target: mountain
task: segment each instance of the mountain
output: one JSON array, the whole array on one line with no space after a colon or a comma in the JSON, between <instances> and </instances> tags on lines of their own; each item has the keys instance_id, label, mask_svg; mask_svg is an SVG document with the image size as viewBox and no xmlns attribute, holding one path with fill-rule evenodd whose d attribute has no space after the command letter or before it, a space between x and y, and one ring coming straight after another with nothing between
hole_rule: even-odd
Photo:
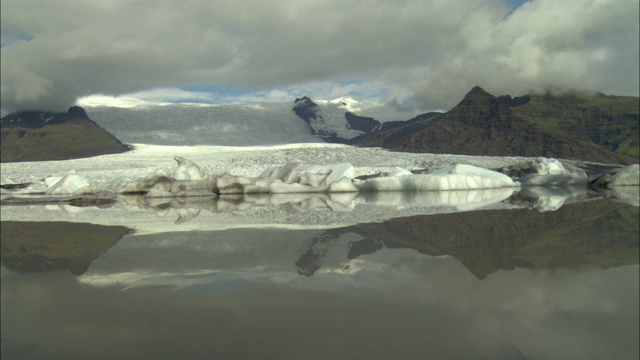
<instances>
[{"instance_id":1,"label":"mountain","mask_svg":"<svg viewBox=\"0 0 640 360\"><path fill-rule=\"evenodd\" d=\"M586 111L578 106L593 103L587 99L582 102L559 100L553 97L531 97L512 98L508 96L496 97L475 86L456 107L443 114L434 114L392 129L377 131L356 138L349 142L353 145L381 147L396 151L409 152L443 153L469 155L549 157L590 161L596 162L625 164L638 163L637 151L638 143L638 104L636 99L636 107L619 105L621 97L606 97L597 99L607 110L591 107ZM625 132L617 132L616 128L623 128ZM588 113L593 116L587 117L583 113ZM560 119L557 114L561 114L565 117ZM614 113L614 106L618 111Z\"/></svg>"},{"instance_id":2,"label":"mountain","mask_svg":"<svg viewBox=\"0 0 640 360\"><path fill-rule=\"evenodd\" d=\"M23 111L10 114L0 119L0 132L1 136L0 157L0 162L35 161L62 160L125 152L131 149L90 119L81 107L71 107L67 113L58 113L35 111Z\"/></svg>"},{"instance_id":3,"label":"mountain","mask_svg":"<svg viewBox=\"0 0 640 360\"><path fill-rule=\"evenodd\" d=\"M640 98L636 97L609 96L599 93L592 96L584 96L573 94L569 94L561 96L541 95L529 95L514 99L502 97L517 103L512 108L526 119L536 121L543 126L562 130L579 139L590 141L614 152L638 158L639 154Z\"/></svg>"},{"instance_id":4,"label":"mountain","mask_svg":"<svg viewBox=\"0 0 640 360\"><path fill-rule=\"evenodd\" d=\"M100 106L86 107L87 112L94 121L125 143L132 144L140 143L162 145L190 146L199 145L242 146L273 145L278 144L324 142L321 138L312 134L309 128L292 110L292 102L272 103L205 105L181 104L156 105L126 108L121 108Z\"/></svg>"},{"instance_id":5,"label":"mountain","mask_svg":"<svg viewBox=\"0 0 640 360\"><path fill-rule=\"evenodd\" d=\"M392 219L381 223L365 223L339 229L331 229L317 238L327 241L339 238L343 234L360 234L364 239L351 242L348 257L352 259L387 248L412 249L431 256L449 255L455 258L480 280L499 270L509 270L517 267L543 269L572 268L607 268L638 263L639 245L637 238L638 224L638 208L608 201L592 201L588 207L583 204L567 204L552 212L541 212L524 209L474 211L449 214L422 215ZM297 265L305 264L304 269L312 274L315 268L309 264L321 263L321 259L307 259L303 256Z\"/></svg>"},{"instance_id":6,"label":"mountain","mask_svg":"<svg viewBox=\"0 0 640 360\"><path fill-rule=\"evenodd\" d=\"M211 105L195 104L139 104L129 107L116 107L85 104L87 114L77 106L65 114L34 112L14 113L2 119L2 161L27 161L41 159L46 155L57 159L88 156L105 153L104 147L88 151L90 144L73 144L49 153L48 149L57 147L41 140L46 137L52 139L57 136L55 144L100 138L96 135L76 134L71 131L72 119L97 125L126 144L145 144L191 146L197 145L252 146L294 143L330 142L362 146L381 147L396 151L498 156L540 156L608 163L625 164L638 163L640 104L637 97L621 97L598 94L594 96L567 95L563 96L527 95L520 97L494 96L475 86L456 107L445 113L433 112L421 114L408 120L395 116L404 116L382 106L357 102L353 99L317 100L304 96L289 102ZM121 142L112 152L125 151ZM63 125L70 128L64 131L53 131ZM113 136L106 143L114 144Z\"/></svg>"},{"instance_id":7,"label":"mountain","mask_svg":"<svg viewBox=\"0 0 640 360\"><path fill-rule=\"evenodd\" d=\"M339 143L345 143L349 140L366 133L379 129L381 124L380 122L370 117L366 117L358 116L343 108L348 104L339 102L324 102L322 107L317 104L307 97L303 96L304 97L295 99L292 111L309 126L311 133L328 142Z\"/></svg>"},{"instance_id":8,"label":"mountain","mask_svg":"<svg viewBox=\"0 0 640 360\"><path fill-rule=\"evenodd\" d=\"M350 99L322 100L314 101L305 96L290 102L263 102L244 104L222 104L218 105L184 104L149 105L128 107L86 106L87 112L92 119L123 142L133 144L138 143L187 146L198 145L244 146L275 145L279 144L324 142L345 143L355 137L380 128L385 124L376 119L359 116L352 112L353 107L363 108L370 105L356 102Z\"/></svg>"}]
</instances>

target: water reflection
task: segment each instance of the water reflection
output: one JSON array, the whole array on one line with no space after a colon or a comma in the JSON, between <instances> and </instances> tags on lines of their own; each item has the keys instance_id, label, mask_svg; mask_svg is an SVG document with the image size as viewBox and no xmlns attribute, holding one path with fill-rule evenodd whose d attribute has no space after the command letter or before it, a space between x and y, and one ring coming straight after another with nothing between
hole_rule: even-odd
<instances>
[{"instance_id":1,"label":"water reflection","mask_svg":"<svg viewBox=\"0 0 640 360\"><path fill-rule=\"evenodd\" d=\"M75 275L79 275L85 272L93 260L106 251L125 235L133 232L129 228L114 226L100 226L84 223L50 222L19 222L3 221L0 230L2 265L14 271L21 272L34 272L56 270L68 270Z\"/></svg>"},{"instance_id":2,"label":"water reflection","mask_svg":"<svg viewBox=\"0 0 640 360\"><path fill-rule=\"evenodd\" d=\"M570 195L522 193L513 194L452 194L415 198L403 193L346 199L301 196L295 199L257 198L252 202L236 201L233 212L227 212L233 202L219 199L175 199L195 216L168 229L177 229L203 218L198 210L247 220L249 214L262 214L262 208L289 213L294 224L318 222L338 214L370 214L370 221L327 227L250 227L129 233L129 229L76 222L58 223L2 221L2 358L260 358L297 359L301 358L410 359L439 358L555 358L636 359L639 355L639 243L638 208L588 193ZM51 267L16 266L17 261L33 255ZM85 270L69 274L71 260L80 258ZM171 215L177 202L163 208Z\"/></svg>"}]
</instances>

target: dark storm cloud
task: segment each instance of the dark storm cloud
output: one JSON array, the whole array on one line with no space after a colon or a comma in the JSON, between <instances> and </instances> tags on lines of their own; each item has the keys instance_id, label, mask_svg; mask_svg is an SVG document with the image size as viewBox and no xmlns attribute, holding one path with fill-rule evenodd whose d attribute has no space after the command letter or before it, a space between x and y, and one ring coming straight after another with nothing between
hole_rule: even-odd
<instances>
[{"instance_id":1,"label":"dark storm cloud","mask_svg":"<svg viewBox=\"0 0 640 360\"><path fill-rule=\"evenodd\" d=\"M634 0L567 0L561 1L533 0L516 7L505 0L477 1L472 0L336 1L220 1L196 0L179 2L150 0L95 2L75 0L2 0L2 109L7 110L34 108L65 109L79 97L98 93L114 95L161 88L206 84L249 91L264 91L275 88L303 88L319 82L345 83L357 79L364 88L379 84L387 89L387 98L412 96L422 108L448 108L476 84L494 93L519 95L530 91L574 89L625 95L638 95L638 2Z\"/></svg>"}]
</instances>

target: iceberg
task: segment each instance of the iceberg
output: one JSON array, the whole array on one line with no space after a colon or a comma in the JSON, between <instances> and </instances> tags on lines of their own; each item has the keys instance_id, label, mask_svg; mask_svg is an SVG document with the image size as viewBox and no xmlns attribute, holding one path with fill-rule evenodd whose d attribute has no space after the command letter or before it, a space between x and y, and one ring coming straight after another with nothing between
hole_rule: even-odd
<instances>
[{"instance_id":1,"label":"iceberg","mask_svg":"<svg viewBox=\"0 0 640 360\"><path fill-rule=\"evenodd\" d=\"M608 171L597 178L593 183L593 185L604 188L611 188L621 186L640 186L640 167L638 164L634 164L624 167Z\"/></svg>"},{"instance_id":2,"label":"iceberg","mask_svg":"<svg viewBox=\"0 0 640 360\"><path fill-rule=\"evenodd\" d=\"M80 195L107 196L113 197L117 194L139 194L149 198L180 198L189 197L258 194L334 194L403 191L401 192L480 190L486 189L543 187L548 188L574 187L585 189L590 185L602 188L638 184L638 165L631 166L606 173L590 183L587 176L567 168L558 160L545 158L527 159L498 171L467 164L456 164L433 169L423 168L412 170L392 164L386 164L375 167L361 166L357 170L350 162L338 162L326 165L318 165L295 162L268 166L263 170L245 171L244 175L233 175L229 172L210 175L206 170L229 171L225 168L215 167L202 168L194 162L181 156L173 156L178 165L173 171L147 166L145 172L120 173L120 176L97 178L93 173L93 182L84 176L72 171L61 177L49 176L43 180L31 180L28 187L3 187L2 197L27 195L54 196L63 195L76 196Z\"/></svg>"},{"instance_id":3,"label":"iceberg","mask_svg":"<svg viewBox=\"0 0 640 360\"><path fill-rule=\"evenodd\" d=\"M436 170L428 174L419 174L375 177L364 180L354 181L355 187L360 191L432 191L455 190L471 190L486 189L506 187L516 187L520 184L515 182L507 175L494 171L485 169L470 165L457 164Z\"/></svg>"},{"instance_id":4,"label":"iceberg","mask_svg":"<svg viewBox=\"0 0 640 360\"><path fill-rule=\"evenodd\" d=\"M537 158L528 160L522 163L503 168L501 172L516 178L529 174L547 175L572 173L557 159L549 158L539 157ZM582 172L580 175L584 175Z\"/></svg>"},{"instance_id":5,"label":"iceberg","mask_svg":"<svg viewBox=\"0 0 640 360\"><path fill-rule=\"evenodd\" d=\"M86 178L73 172L71 172L56 181L49 181L51 184L44 194L53 195L63 195L76 193L82 189L90 186L91 182ZM44 183L47 183L46 179Z\"/></svg>"}]
</instances>

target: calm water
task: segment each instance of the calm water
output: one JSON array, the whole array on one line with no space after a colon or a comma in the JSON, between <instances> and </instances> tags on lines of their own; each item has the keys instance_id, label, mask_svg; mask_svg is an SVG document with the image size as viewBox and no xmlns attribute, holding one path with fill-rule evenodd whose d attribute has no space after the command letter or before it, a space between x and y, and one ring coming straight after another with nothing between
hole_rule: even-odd
<instances>
[{"instance_id":1,"label":"calm water","mask_svg":"<svg viewBox=\"0 0 640 360\"><path fill-rule=\"evenodd\" d=\"M2 358L39 359L394 359L637 359L639 355L639 248L638 207L601 199L561 206L558 210L542 212L530 209L492 210L444 214L407 216L337 228L304 229L267 227L132 234L128 228L72 222L2 222ZM317 209L313 216L324 216Z\"/></svg>"}]
</instances>

